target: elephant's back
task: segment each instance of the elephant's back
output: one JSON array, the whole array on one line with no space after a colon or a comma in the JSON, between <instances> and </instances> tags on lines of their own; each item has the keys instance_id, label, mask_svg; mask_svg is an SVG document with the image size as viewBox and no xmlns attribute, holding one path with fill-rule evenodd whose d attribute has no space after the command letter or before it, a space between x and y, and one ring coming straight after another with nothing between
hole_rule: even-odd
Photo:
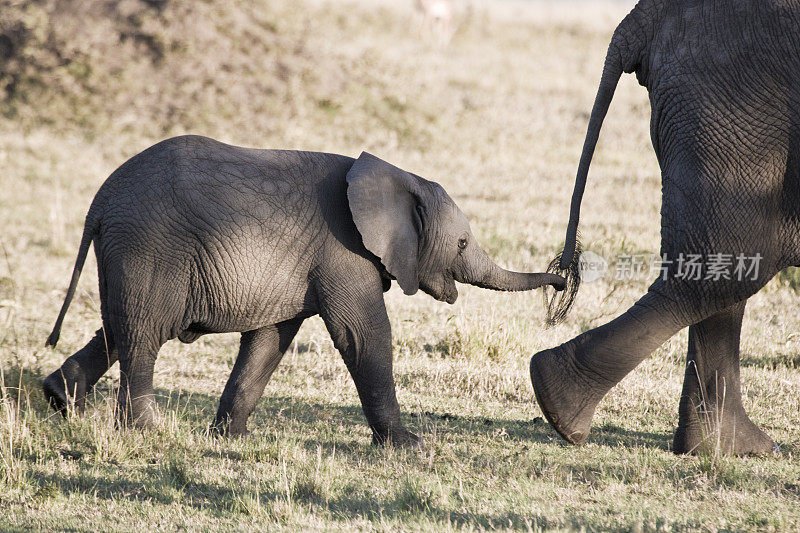
<instances>
[{"instance_id":1,"label":"elephant's back","mask_svg":"<svg viewBox=\"0 0 800 533\"><path fill-rule=\"evenodd\" d=\"M354 160L348 157L314 152L251 149L233 146L200 136L180 136L163 141L134 156L117 169L102 186L95 199L92 210L100 215L105 227L114 224L136 227L143 232L173 229L186 231L198 236L208 233L217 233L219 237L235 238L238 232L261 230L274 237L298 225L313 226L322 222L319 212L320 194L332 182L339 183L344 194L345 175Z\"/></svg>"},{"instance_id":2,"label":"elephant's back","mask_svg":"<svg viewBox=\"0 0 800 533\"><path fill-rule=\"evenodd\" d=\"M93 210L100 218L100 257L113 267L135 263L149 269L155 264L160 272L174 272L176 286L186 286L197 302L212 302L220 322L245 327L248 320L268 320L276 311L264 303L293 291L298 292L294 301L302 300L309 269L313 268L330 235L325 213L328 202L346 206L346 174L353 160L343 156L311 152L249 149L227 145L204 137L188 136L166 140L131 158L112 174L98 193ZM300 309L283 309L281 313L296 312Z\"/></svg>"}]
</instances>

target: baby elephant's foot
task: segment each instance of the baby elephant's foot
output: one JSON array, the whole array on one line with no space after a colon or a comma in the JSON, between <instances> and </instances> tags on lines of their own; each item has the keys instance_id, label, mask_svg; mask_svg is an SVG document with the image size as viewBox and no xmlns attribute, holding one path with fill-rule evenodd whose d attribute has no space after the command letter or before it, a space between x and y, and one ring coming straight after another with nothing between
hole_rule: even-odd
<instances>
[{"instance_id":1,"label":"baby elephant's foot","mask_svg":"<svg viewBox=\"0 0 800 533\"><path fill-rule=\"evenodd\" d=\"M402 427L389 430L386 434L380 434L377 432L373 432L373 445L379 445L383 446L388 445L395 447L408 447L414 449L424 449L424 443L421 438Z\"/></svg>"},{"instance_id":2,"label":"baby elephant's foot","mask_svg":"<svg viewBox=\"0 0 800 533\"><path fill-rule=\"evenodd\" d=\"M51 407L65 417L67 416L69 406L73 405L76 412L81 413L84 411L85 403L87 392L86 381L80 371L68 368L66 364L48 376L43 382L42 386L45 397Z\"/></svg>"},{"instance_id":3,"label":"baby elephant's foot","mask_svg":"<svg viewBox=\"0 0 800 533\"><path fill-rule=\"evenodd\" d=\"M249 436L250 432L247 428L246 422L242 422L235 420L221 420L217 419L210 427L210 433L212 436L229 438L245 438Z\"/></svg>"},{"instance_id":4,"label":"baby elephant's foot","mask_svg":"<svg viewBox=\"0 0 800 533\"><path fill-rule=\"evenodd\" d=\"M128 404L122 403L118 401L116 417L120 427L124 427L144 429L151 429L155 427L159 419L157 406L155 400L150 396L135 399Z\"/></svg>"}]
</instances>

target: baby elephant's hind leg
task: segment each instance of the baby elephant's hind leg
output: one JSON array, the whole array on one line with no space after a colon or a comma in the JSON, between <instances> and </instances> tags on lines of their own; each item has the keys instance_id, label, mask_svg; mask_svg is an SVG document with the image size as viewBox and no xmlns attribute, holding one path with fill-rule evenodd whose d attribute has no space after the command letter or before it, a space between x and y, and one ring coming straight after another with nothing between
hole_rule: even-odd
<instances>
[{"instance_id":1,"label":"baby elephant's hind leg","mask_svg":"<svg viewBox=\"0 0 800 533\"><path fill-rule=\"evenodd\" d=\"M82 413L85 408L86 397L96 383L118 359L117 351L110 334L104 334L104 329L99 329L91 340L80 350L68 358L61 367L46 378L43 383L44 393L50 405L57 411L66 416L68 406L72 401L77 412Z\"/></svg>"},{"instance_id":2,"label":"baby elephant's hind leg","mask_svg":"<svg viewBox=\"0 0 800 533\"><path fill-rule=\"evenodd\" d=\"M218 411L212 429L223 435L244 435L248 433L247 420L254 410L271 376L294 338L302 323L303 319L297 319L242 333L239 353L228 381L221 397Z\"/></svg>"}]
</instances>

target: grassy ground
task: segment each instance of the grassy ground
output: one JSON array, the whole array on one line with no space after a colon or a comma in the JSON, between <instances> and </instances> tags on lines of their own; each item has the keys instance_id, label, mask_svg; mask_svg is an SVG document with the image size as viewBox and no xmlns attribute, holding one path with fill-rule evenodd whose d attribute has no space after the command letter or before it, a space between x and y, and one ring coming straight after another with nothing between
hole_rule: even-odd
<instances>
[{"instance_id":1,"label":"grassy ground","mask_svg":"<svg viewBox=\"0 0 800 533\"><path fill-rule=\"evenodd\" d=\"M426 439L426 451L373 449L352 382L318 319L308 320L271 382L251 421L252 438L227 442L205 434L236 353L237 335L207 336L189 347L172 341L162 349L154 376L163 418L156 432L115 430L111 409L117 369L101 380L85 417L62 420L48 412L39 389L40 380L89 339L99 324L96 276L88 264L56 351L42 348L66 289L87 206L100 183L121 161L167 135L191 131L250 146L324 150L356 155L363 149L443 184L470 218L477 237L502 265L541 271L561 245L574 172L607 41L624 12L618 3L481 3L459 14L459 29L449 47L440 50L421 37L411 7L388 3L306 1L268 4L171 2L160 12L137 2L119 3L133 13L61 13L57 31L50 31L41 7L4 3L3 32L13 16L33 28L16 66L7 63L0 142L0 358L3 374L0 413L0 529L129 530L235 528L270 529L458 529L787 530L800 528L800 313L797 304L798 273L787 272L751 300L744 323L742 371L745 407L783 448L779 458L676 457L670 452L686 348L685 332L667 342L602 401L588 445L568 448L540 417L526 369L530 355L611 319L643 294L648 281L617 282L610 278L584 286L566 323L546 330L540 294L497 294L466 286L454 307L394 289L386 296L393 324L398 395L408 424ZM658 251L660 183L648 135L649 106L644 90L628 77L620 87L601 140L584 203L582 227L585 247L604 255ZM107 24L83 23L79 17L111 17Z\"/></svg>"}]
</instances>

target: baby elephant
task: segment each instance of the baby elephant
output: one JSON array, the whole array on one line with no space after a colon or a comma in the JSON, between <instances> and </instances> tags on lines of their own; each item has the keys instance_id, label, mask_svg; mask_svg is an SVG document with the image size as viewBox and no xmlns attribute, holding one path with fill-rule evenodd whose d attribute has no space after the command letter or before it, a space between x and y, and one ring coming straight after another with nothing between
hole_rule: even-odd
<instances>
[{"instance_id":1,"label":"baby elephant","mask_svg":"<svg viewBox=\"0 0 800 533\"><path fill-rule=\"evenodd\" d=\"M163 141L128 160L105 181L91 204L67 296L47 344L54 347L92 241L97 258L103 327L90 342L44 380L44 390L53 407L63 412L70 398L80 412L88 391L118 358L121 376L116 413L122 423L150 426L156 412L153 387L154 364L160 347L173 337L189 344L205 333L243 332L238 356L220 401L214 427L224 434L246 434L246 423L272 374L305 318L320 314L355 383L375 443L416 444L419 438L403 428L392 373L392 346L390 325L382 295L394 278L407 295L420 289L437 299L453 304L457 297L455 281L497 290L518 291L549 285L563 289L564 279L552 274L513 273L496 266L474 240L467 219L441 187L365 153L357 159L325 153L246 149L198 136L184 136Z\"/></svg>"}]
</instances>

